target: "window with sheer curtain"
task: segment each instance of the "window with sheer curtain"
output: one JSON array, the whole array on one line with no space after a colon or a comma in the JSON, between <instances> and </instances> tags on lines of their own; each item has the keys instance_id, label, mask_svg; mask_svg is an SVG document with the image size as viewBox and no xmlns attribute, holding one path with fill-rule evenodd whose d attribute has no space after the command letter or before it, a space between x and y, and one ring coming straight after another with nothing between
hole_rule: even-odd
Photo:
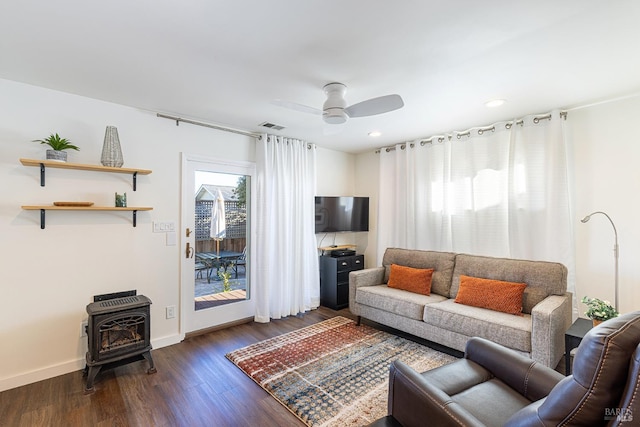
<instances>
[{"instance_id":1,"label":"window with sheer curtain","mask_svg":"<svg viewBox=\"0 0 640 427\"><path fill-rule=\"evenodd\" d=\"M567 151L563 128L564 119L558 111L546 116L530 116L514 122L501 122L489 127L432 138L430 142L416 141L380 151L380 191L378 213L378 264L387 247L448 251L493 256L563 262L569 269L571 279L573 268L572 227L569 192ZM570 279L570 292L574 286Z\"/></svg>"}]
</instances>

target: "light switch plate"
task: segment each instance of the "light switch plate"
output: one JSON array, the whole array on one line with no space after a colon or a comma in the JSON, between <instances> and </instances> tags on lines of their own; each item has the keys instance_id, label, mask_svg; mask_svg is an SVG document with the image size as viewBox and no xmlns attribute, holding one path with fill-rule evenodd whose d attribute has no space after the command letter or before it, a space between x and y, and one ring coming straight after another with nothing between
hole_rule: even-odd
<instances>
[{"instance_id":1,"label":"light switch plate","mask_svg":"<svg viewBox=\"0 0 640 427\"><path fill-rule=\"evenodd\" d=\"M175 232L175 222L171 221L154 221L153 224L153 232L156 233L171 232Z\"/></svg>"}]
</instances>

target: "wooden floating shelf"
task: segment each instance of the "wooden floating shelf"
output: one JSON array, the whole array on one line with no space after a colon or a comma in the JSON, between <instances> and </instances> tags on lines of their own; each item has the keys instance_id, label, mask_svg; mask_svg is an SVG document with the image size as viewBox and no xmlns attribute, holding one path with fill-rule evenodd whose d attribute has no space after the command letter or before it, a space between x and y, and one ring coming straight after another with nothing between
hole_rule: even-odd
<instances>
[{"instance_id":1,"label":"wooden floating shelf","mask_svg":"<svg viewBox=\"0 0 640 427\"><path fill-rule=\"evenodd\" d=\"M66 169L84 170L117 173L122 173L131 174L135 172L141 175L147 175L153 172L150 170L135 168L126 168L110 167L98 165L94 165L75 163L63 162L48 160L43 160L27 159L21 158L20 161L24 166L31 166L38 167L42 164L48 167Z\"/></svg>"},{"instance_id":2,"label":"wooden floating shelf","mask_svg":"<svg viewBox=\"0 0 640 427\"><path fill-rule=\"evenodd\" d=\"M343 249L356 248L357 246L358 245L349 244L345 244L347 245L328 246L322 247L317 248L324 251L339 250Z\"/></svg>"},{"instance_id":3,"label":"wooden floating shelf","mask_svg":"<svg viewBox=\"0 0 640 427\"><path fill-rule=\"evenodd\" d=\"M97 206L66 206L44 205L24 205L20 207L24 210L40 210L40 228L45 229L45 210L52 210L75 211L129 211L133 212L133 227L136 227L137 223L137 211L149 211L153 209L152 207L119 207Z\"/></svg>"},{"instance_id":4,"label":"wooden floating shelf","mask_svg":"<svg viewBox=\"0 0 640 427\"><path fill-rule=\"evenodd\" d=\"M137 175L147 175L152 173L152 170L133 168L126 168L112 167L97 165L93 165L76 163L62 162L50 160L42 160L21 158L20 161L24 166L40 167L41 182L40 186L45 186L45 173L46 167L64 169L79 170L103 172L114 173L129 174L133 175L133 190L136 191L136 181Z\"/></svg>"},{"instance_id":5,"label":"wooden floating shelf","mask_svg":"<svg viewBox=\"0 0 640 427\"><path fill-rule=\"evenodd\" d=\"M49 210L68 210L101 211L145 211L152 210L152 207L118 207L96 206L65 206L43 205L23 205L21 209L28 210L38 210L42 209Z\"/></svg>"}]
</instances>

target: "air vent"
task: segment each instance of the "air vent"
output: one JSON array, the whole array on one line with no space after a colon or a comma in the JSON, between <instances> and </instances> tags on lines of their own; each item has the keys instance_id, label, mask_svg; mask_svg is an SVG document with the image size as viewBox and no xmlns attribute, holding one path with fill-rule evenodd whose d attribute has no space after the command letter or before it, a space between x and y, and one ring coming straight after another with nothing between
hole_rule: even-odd
<instances>
[{"instance_id":1,"label":"air vent","mask_svg":"<svg viewBox=\"0 0 640 427\"><path fill-rule=\"evenodd\" d=\"M264 122L259 125L260 126L265 127L274 130L281 130L285 128L284 126L279 125L268 122Z\"/></svg>"},{"instance_id":2,"label":"air vent","mask_svg":"<svg viewBox=\"0 0 640 427\"><path fill-rule=\"evenodd\" d=\"M103 307L112 307L130 304L139 302L140 300L141 299L137 296L132 296L134 297L129 297L113 299L100 302L100 306Z\"/></svg>"}]
</instances>

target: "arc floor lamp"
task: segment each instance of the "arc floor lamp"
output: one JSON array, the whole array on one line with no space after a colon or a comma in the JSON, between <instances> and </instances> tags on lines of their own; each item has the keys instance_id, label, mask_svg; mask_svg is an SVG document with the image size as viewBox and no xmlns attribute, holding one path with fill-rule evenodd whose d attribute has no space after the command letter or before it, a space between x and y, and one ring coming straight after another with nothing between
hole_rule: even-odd
<instances>
[{"instance_id":1,"label":"arc floor lamp","mask_svg":"<svg viewBox=\"0 0 640 427\"><path fill-rule=\"evenodd\" d=\"M614 223L607 213L601 211L597 211L588 215L581 220L582 223L585 223L589 221L593 215L600 214L604 215L609 221L613 227L615 240L613 251L614 251L615 267L615 307L616 311L619 311L619 307L618 278L618 262L619 254L618 239L617 230Z\"/></svg>"}]
</instances>

